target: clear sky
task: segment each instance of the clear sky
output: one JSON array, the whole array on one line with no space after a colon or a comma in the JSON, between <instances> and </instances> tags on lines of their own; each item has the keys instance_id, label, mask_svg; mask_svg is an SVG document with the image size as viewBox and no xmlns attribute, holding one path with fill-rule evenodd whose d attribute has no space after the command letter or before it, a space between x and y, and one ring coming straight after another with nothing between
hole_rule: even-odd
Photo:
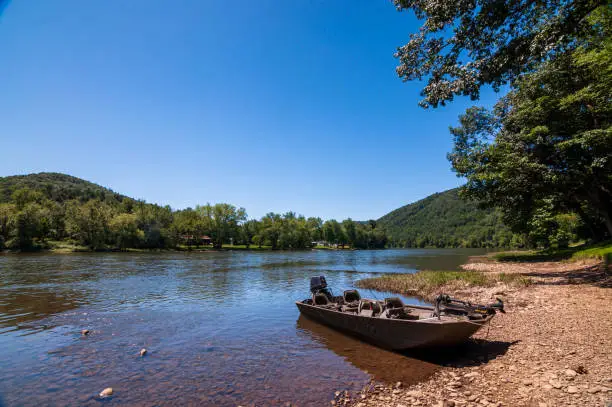
<instances>
[{"instance_id":1,"label":"clear sky","mask_svg":"<svg viewBox=\"0 0 612 407\"><path fill-rule=\"evenodd\" d=\"M120 193L177 208L206 203L226 202L245 207L250 217L291 210L307 216L362 220L379 217L391 210L434 193L460 185L445 156L452 147L448 127L457 123L457 115L473 102L460 98L447 107L428 111L417 106L421 83L403 83L395 73L394 51L419 24L411 14L397 12L390 1L358 0L349 1L297 0L220 1L180 0L173 2L154 0L32 0L10 2L0 17L0 176L46 171L63 172L107 186ZM485 91L481 103L490 104L497 95Z\"/></svg>"}]
</instances>

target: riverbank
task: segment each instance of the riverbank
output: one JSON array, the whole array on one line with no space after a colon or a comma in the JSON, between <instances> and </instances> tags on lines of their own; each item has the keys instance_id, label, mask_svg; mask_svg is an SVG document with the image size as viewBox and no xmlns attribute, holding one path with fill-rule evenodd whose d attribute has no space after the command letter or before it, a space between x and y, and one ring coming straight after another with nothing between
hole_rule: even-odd
<instances>
[{"instance_id":1,"label":"riverbank","mask_svg":"<svg viewBox=\"0 0 612 407\"><path fill-rule=\"evenodd\" d=\"M461 279L451 279L438 286L450 295L479 302L490 302L496 297L501 297L506 305L507 314L498 314L492 321L490 329L484 329L474 336L474 341L462 348L433 356L417 355L442 366L428 381L404 388L396 385L371 384L350 401L339 394L335 403L357 407L404 406L564 406L603 406L612 401L612 320L609 316L609 302L611 298L612 277L600 261L593 259L570 262L535 261L525 262L498 261L491 257L477 257L462 267L469 272L483 275L487 283L481 285ZM379 280L389 288L394 283L408 280ZM404 292L407 286L396 285L393 291ZM528 279L529 284L515 284L522 279ZM511 277L509 282L503 281L502 275ZM426 298L430 293L422 293Z\"/></svg>"},{"instance_id":2,"label":"riverbank","mask_svg":"<svg viewBox=\"0 0 612 407\"><path fill-rule=\"evenodd\" d=\"M102 253L125 252L132 253L165 252L207 252L230 251L280 251L313 250L345 251L356 250L383 250L381 249L357 249L346 246L346 247L317 246L303 249L274 249L268 245L263 246L253 245L235 245L225 244L220 248L216 248L211 245L207 246L195 246L179 245L173 248L156 248L152 249L128 248L121 249L117 248L97 249L92 249L88 247L64 241L50 241L44 246L40 246L30 250L0 250L0 254L5 253L48 253L55 254L78 253Z\"/></svg>"}]
</instances>

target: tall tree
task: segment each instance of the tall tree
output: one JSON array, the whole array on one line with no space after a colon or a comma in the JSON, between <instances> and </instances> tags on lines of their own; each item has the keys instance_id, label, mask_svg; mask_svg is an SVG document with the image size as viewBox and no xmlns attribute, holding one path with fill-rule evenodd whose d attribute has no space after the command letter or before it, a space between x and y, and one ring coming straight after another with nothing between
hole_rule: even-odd
<instances>
[{"instance_id":1,"label":"tall tree","mask_svg":"<svg viewBox=\"0 0 612 407\"><path fill-rule=\"evenodd\" d=\"M451 130L455 140L455 147L449 158L457 174L467 177L466 195L502 208L505 221L519 231L529 231L536 222L542 228L542 218L547 212L550 216L570 212L577 213L588 226L596 240L612 236L612 97L612 11L608 8L601 8L587 18L593 28L590 35L580 41L580 46L542 64L538 70L516 81L514 89L498 103L493 112L480 108L470 108L460 119L460 126Z\"/></svg>"},{"instance_id":2,"label":"tall tree","mask_svg":"<svg viewBox=\"0 0 612 407\"><path fill-rule=\"evenodd\" d=\"M283 221L281 215L271 212L270 212L261 219L262 225L263 234L266 240L269 242L273 249L278 248L279 238L282 231Z\"/></svg>"},{"instance_id":3,"label":"tall tree","mask_svg":"<svg viewBox=\"0 0 612 407\"><path fill-rule=\"evenodd\" d=\"M580 43L575 39L584 37L594 28L586 19L597 7L608 7L608 1L603 0L393 0L398 10L412 10L423 23L418 32L411 33L409 42L398 48L396 55L400 63L396 71L403 80L421 80L426 76L428 81L422 92L425 98L420 105L435 107L453 99L455 95L468 95L474 100L479 97L480 88L484 85L492 85L497 91L504 84L513 83L522 73L533 71L541 62L578 47Z\"/></svg>"},{"instance_id":4,"label":"tall tree","mask_svg":"<svg viewBox=\"0 0 612 407\"><path fill-rule=\"evenodd\" d=\"M209 222L205 219L201 208L196 206L196 210L189 208L179 211L173 214L173 220L170 227L174 235L178 237L182 235L195 236L199 236L206 233L210 233ZM186 243L189 245L193 243L191 239L187 239Z\"/></svg>"},{"instance_id":5,"label":"tall tree","mask_svg":"<svg viewBox=\"0 0 612 407\"><path fill-rule=\"evenodd\" d=\"M8 241L13 230L16 220L16 216L17 212L16 208L14 204L4 203L0 203L0 249L3 249Z\"/></svg>"},{"instance_id":6,"label":"tall tree","mask_svg":"<svg viewBox=\"0 0 612 407\"><path fill-rule=\"evenodd\" d=\"M110 234L109 223L113 215L113 208L109 205L96 199L92 199L82 205L76 201L71 201L67 203L66 218L66 229L70 236L78 241L94 250L104 248Z\"/></svg>"},{"instance_id":7,"label":"tall tree","mask_svg":"<svg viewBox=\"0 0 612 407\"><path fill-rule=\"evenodd\" d=\"M31 249L34 245L34 239L41 236L41 213L42 209L40 205L34 202L30 202L23 205L21 209L17 214L15 224L15 240L13 246L17 248L26 250Z\"/></svg>"},{"instance_id":8,"label":"tall tree","mask_svg":"<svg viewBox=\"0 0 612 407\"><path fill-rule=\"evenodd\" d=\"M349 246L354 247L357 239L357 230L355 222L350 218L348 218L342 222L342 225L344 229L347 242L348 242Z\"/></svg>"},{"instance_id":9,"label":"tall tree","mask_svg":"<svg viewBox=\"0 0 612 407\"><path fill-rule=\"evenodd\" d=\"M145 238L144 232L138 228L138 218L136 214L122 213L116 215L110 220L109 225L110 232L112 233L114 242L118 248L123 249L134 247L138 247Z\"/></svg>"},{"instance_id":10,"label":"tall tree","mask_svg":"<svg viewBox=\"0 0 612 407\"><path fill-rule=\"evenodd\" d=\"M323 239L323 222L321 218L317 217L310 217L307 219L308 227L309 227L312 239L316 241L319 241Z\"/></svg>"},{"instance_id":11,"label":"tall tree","mask_svg":"<svg viewBox=\"0 0 612 407\"><path fill-rule=\"evenodd\" d=\"M260 233L260 229L261 227L260 222L254 219L252 219L243 223L241 230L241 238L243 242L246 246L246 248L249 248L250 244L256 242L253 242L253 238ZM259 239L257 243L260 243Z\"/></svg>"},{"instance_id":12,"label":"tall tree","mask_svg":"<svg viewBox=\"0 0 612 407\"><path fill-rule=\"evenodd\" d=\"M240 224L248 218L244 208L238 208L230 204L220 203L213 206L209 204L204 207L204 209L210 225L211 234L213 239L213 244L215 248L222 248L223 243L225 243L231 238L236 238Z\"/></svg>"},{"instance_id":13,"label":"tall tree","mask_svg":"<svg viewBox=\"0 0 612 407\"><path fill-rule=\"evenodd\" d=\"M323 236L326 242L334 244L334 243L338 243L337 242L336 230L339 228L336 227L337 221L333 220L327 220L323 225Z\"/></svg>"}]
</instances>

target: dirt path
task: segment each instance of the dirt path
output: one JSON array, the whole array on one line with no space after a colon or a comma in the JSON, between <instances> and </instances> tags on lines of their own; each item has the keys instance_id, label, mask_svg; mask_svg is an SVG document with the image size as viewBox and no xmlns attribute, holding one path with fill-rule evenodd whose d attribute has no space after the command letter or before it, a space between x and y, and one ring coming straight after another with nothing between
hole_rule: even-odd
<instances>
[{"instance_id":1,"label":"dirt path","mask_svg":"<svg viewBox=\"0 0 612 407\"><path fill-rule=\"evenodd\" d=\"M612 280L598 264L542 262L538 263L500 263L476 259L465 266L466 269L494 272L519 273L529 277L534 283L525 288L511 289L501 284L497 287L450 294L488 303L494 296L500 296L505 300L507 313L494 317L489 332L485 328L475 336L476 340L472 343L444 354L420 356L445 366L425 382L405 388L398 385L391 387L373 384L350 401L341 393L333 403L360 407L385 406L399 407L420 406L549 406L612 406L612 288Z\"/></svg>"}]
</instances>

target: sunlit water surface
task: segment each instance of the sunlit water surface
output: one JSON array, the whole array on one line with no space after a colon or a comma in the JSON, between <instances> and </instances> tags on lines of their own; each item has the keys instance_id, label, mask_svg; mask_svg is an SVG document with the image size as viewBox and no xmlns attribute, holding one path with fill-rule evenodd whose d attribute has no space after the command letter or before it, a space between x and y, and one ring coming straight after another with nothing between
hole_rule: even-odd
<instances>
[{"instance_id":1,"label":"sunlit water surface","mask_svg":"<svg viewBox=\"0 0 612 407\"><path fill-rule=\"evenodd\" d=\"M99 405L103 404L236 406L241 405L328 405L336 390L357 391L371 379L390 382L422 380L435 369L434 365L370 346L299 316L294 301L308 297L309 277L323 274L337 292L354 287L356 280L382 273L404 273L422 269L454 269L471 255L482 253L475 250L415 250L354 251L242 252L40 255L0 255L0 406L43 405ZM114 388L114 396L101 400L97 394L106 387ZM362 296L383 298L385 293L362 291ZM149 350L145 358L138 357L141 348ZM85 337L79 333L88 328L92 333Z\"/></svg>"}]
</instances>

